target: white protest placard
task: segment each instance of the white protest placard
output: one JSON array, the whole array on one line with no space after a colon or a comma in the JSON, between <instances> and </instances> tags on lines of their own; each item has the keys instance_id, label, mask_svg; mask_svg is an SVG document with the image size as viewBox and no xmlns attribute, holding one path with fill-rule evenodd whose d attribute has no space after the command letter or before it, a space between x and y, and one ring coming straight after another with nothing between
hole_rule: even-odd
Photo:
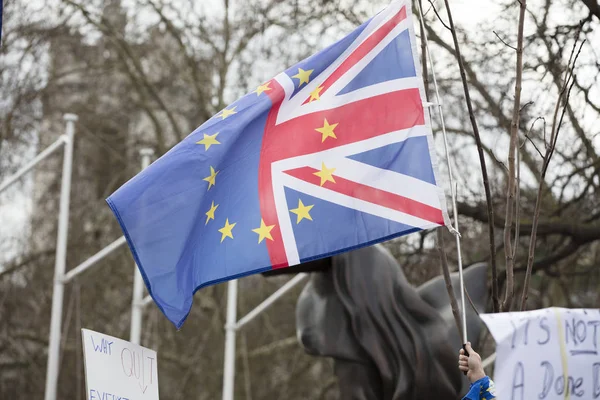
<instances>
[{"instance_id":1,"label":"white protest placard","mask_svg":"<svg viewBox=\"0 0 600 400\"><path fill-rule=\"evenodd\" d=\"M580 309L548 308L534 311L488 314L482 314L481 318L485 322L496 342L496 357L494 375L497 399L516 400L535 399L544 400L567 399L600 399L600 309Z\"/></svg>"},{"instance_id":2,"label":"white protest placard","mask_svg":"<svg viewBox=\"0 0 600 400\"><path fill-rule=\"evenodd\" d=\"M158 400L157 355L155 351L136 345L124 340L86 329L82 329L86 380L87 400Z\"/></svg>"}]
</instances>

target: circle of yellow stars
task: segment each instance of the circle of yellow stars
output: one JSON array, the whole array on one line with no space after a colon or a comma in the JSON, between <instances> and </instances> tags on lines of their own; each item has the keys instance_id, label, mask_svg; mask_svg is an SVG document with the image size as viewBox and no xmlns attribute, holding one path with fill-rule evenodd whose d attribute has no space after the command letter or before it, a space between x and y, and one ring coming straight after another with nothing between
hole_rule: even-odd
<instances>
[{"instance_id":1,"label":"circle of yellow stars","mask_svg":"<svg viewBox=\"0 0 600 400\"><path fill-rule=\"evenodd\" d=\"M336 140L337 136L335 131L339 124L338 122L331 123L324 117L322 126L313 129L321 134L321 143L325 143L327 139ZM315 204L306 205L298 198L298 207L288 210L292 213L296 215L296 225L304 220L311 221L313 220L310 213ZM258 235L258 244L268 240L274 241L271 232L277 226L274 224L268 225L261 217L259 227L251 230ZM322 187L329 182L335 184L336 182L333 174L337 168L330 168L322 161L321 169L313 174L320 179L320 186ZM203 138L195 143L204 146L204 151L208 152L212 146L216 146L221 144L217 138L220 132L216 132L211 134L203 133ZM226 217L225 224L217 230L221 235L220 242L223 243L227 238L234 239L234 229L237 223L231 222ZM298 72L291 77L298 80L298 88L310 82L310 77L314 70L305 70L298 67ZM208 182L208 190L216 185L217 174L220 172L212 166L209 166L210 174L202 180ZM219 206L212 200L210 207L205 213L206 217L205 224L206 225L215 220L215 214ZM225 108L214 116L219 117L223 120L237 113L236 106ZM269 81L260 85L253 91L258 97L272 89L270 85L272 81ZM323 88L320 84L315 89L310 92L309 102L320 100Z\"/></svg>"}]
</instances>

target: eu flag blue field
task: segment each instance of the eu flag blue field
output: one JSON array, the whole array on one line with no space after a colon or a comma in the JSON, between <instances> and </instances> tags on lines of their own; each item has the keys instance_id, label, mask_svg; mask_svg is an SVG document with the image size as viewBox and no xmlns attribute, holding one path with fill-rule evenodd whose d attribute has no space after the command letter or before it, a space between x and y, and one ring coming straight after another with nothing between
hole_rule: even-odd
<instances>
[{"instance_id":1,"label":"eu flag blue field","mask_svg":"<svg viewBox=\"0 0 600 400\"><path fill-rule=\"evenodd\" d=\"M396 1L340 41L261 84L252 92L226 107L110 196L107 201L120 224L151 296L167 318L179 328L190 311L194 292L204 286L275 268L283 268L368 245L413 232L443 225L447 219L444 195L439 183L430 126L422 104L425 98L419 67L410 0Z\"/></svg>"}]
</instances>

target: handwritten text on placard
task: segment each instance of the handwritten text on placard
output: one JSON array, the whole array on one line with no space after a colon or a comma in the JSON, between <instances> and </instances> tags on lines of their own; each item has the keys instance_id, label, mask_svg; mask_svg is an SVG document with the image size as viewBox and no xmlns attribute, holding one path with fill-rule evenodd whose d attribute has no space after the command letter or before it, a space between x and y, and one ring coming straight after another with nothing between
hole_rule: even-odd
<instances>
[{"instance_id":1,"label":"handwritten text on placard","mask_svg":"<svg viewBox=\"0 0 600 400\"><path fill-rule=\"evenodd\" d=\"M86 375L87 393L87 400L158 400L157 361L156 352L120 339L86 329L82 329Z\"/></svg>"},{"instance_id":2,"label":"handwritten text on placard","mask_svg":"<svg viewBox=\"0 0 600 400\"><path fill-rule=\"evenodd\" d=\"M538 399L547 400L576 398L589 399L600 399L600 309L577 309L549 308L534 311L480 315L496 341L496 355L494 378L498 398L510 400Z\"/></svg>"}]
</instances>

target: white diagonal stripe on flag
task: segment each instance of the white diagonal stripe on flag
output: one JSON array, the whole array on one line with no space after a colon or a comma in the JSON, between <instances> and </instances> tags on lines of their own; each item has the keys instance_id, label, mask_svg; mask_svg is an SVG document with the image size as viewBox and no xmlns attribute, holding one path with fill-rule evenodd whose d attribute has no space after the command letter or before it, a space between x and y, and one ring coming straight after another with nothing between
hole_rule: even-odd
<instances>
[{"instance_id":1,"label":"white diagonal stripe on flag","mask_svg":"<svg viewBox=\"0 0 600 400\"><path fill-rule=\"evenodd\" d=\"M390 144L399 143L409 138L422 137L427 136L429 128L423 125L419 125L407 129L395 131L382 135L376 136L371 138L322 151L300 156L284 159L273 163L273 171L283 171L303 167L311 164L315 162L326 161L332 159L337 159L361 153L382 147Z\"/></svg>"},{"instance_id":2,"label":"white diagonal stripe on flag","mask_svg":"<svg viewBox=\"0 0 600 400\"><path fill-rule=\"evenodd\" d=\"M366 201L330 190L326 188L309 183L302 180L283 173L281 181L285 186L305 194L349 208L376 216L422 229L426 229L440 225L405 213L385 207Z\"/></svg>"},{"instance_id":3,"label":"white diagonal stripe on flag","mask_svg":"<svg viewBox=\"0 0 600 400\"><path fill-rule=\"evenodd\" d=\"M437 195L438 189L436 186L424 181L396 172L376 167L347 158L339 158L328 160L314 161L307 165L317 170L321 170L321 162L324 161L327 168L335 168L333 175L369 186L405 197L436 208L440 209L440 203Z\"/></svg>"}]
</instances>

